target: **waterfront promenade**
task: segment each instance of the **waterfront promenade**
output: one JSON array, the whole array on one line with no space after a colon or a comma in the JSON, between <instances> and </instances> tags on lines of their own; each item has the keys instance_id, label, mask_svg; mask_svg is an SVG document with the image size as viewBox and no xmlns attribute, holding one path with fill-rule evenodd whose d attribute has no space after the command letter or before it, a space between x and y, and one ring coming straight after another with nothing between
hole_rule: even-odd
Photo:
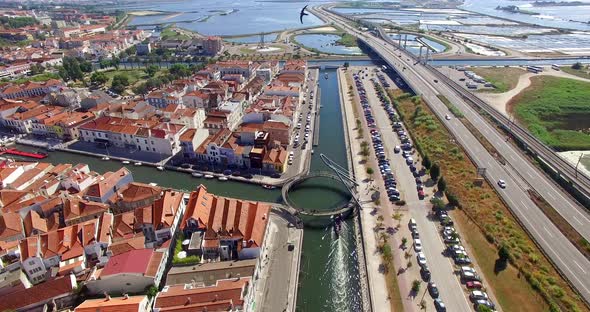
<instances>
[{"instance_id":1,"label":"waterfront promenade","mask_svg":"<svg viewBox=\"0 0 590 312\"><path fill-rule=\"evenodd\" d=\"M349 85L346 80L346 74L342 69L338 69L338 74L341 102L346 120L347 127L345 129L352 141L348 148L352 158L351 164L354 168L355 176L360 185L358 188L359 200L362 206L359 210L360 219L362 231L362 241L366 260L365 263L367 275L369 295L372 302L372 307L374 311L391 311L391 305L388 298L388 290L386 280L381 268L382 260L381 255L378 251L378 241L374 231L377 221L375 215L372 215L373 207L370 189L372 184L367 174L363 164L363 160L360 154L360 145L356 143L358 134L353 127L356 123L354 114L353 105L347 91Z\"/></svg>"}]
</instances>

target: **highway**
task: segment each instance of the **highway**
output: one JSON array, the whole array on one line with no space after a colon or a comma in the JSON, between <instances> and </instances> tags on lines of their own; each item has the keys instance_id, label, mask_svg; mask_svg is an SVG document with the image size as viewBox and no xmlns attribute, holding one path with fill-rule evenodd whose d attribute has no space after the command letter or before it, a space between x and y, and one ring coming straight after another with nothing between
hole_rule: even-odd
<instances>
[{"instance_id":1,"label":"highway","mask_svg":"<svg viewBox=\"0 0 590 312\"><path fill-rule=\"evenodd\" d=\"M351 27L337 15L322 9L313 8L313 12L326 17L364 42L383 58L391 67L395 69L411 88L424 99L432 110L447 127L478 167L486 167L485 177L496 189L513 213L550 259L586 301L590 303L590 263L531 200L526 190L522 185L523 179L554 207L585 237L590 238L590 221L581 209L552 182L535 168L493 128L474 111L443 82L433 83L437 77L428 69L421 65L414 65L413 58L380 39ZM457 119L445 121L444 115L452 115L444 103L436 95L443 94L465 114L465 118L478 127L482 133L494 146L510 165L505 167L496 160L467 128ZM496 182L500 179L505 180L508 186L506 189L499 188Z\"/></svg>"}]
</instances>

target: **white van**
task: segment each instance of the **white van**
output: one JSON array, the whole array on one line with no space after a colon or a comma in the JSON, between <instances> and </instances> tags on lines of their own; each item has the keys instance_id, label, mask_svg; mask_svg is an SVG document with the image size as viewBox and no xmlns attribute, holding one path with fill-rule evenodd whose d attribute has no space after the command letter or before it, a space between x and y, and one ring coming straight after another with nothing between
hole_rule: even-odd
<instances>
[{"instance_id":1,"label":"white van","mask_svg":"<svg viewBox=\"0 0 590 312\"><path fill-rule=\"evenodd\" d=\"M420 239L415 239L414 242L414 249L416 252L420 252L422 250L422 246L421 241Z\"/></svg>"}]
</instances>

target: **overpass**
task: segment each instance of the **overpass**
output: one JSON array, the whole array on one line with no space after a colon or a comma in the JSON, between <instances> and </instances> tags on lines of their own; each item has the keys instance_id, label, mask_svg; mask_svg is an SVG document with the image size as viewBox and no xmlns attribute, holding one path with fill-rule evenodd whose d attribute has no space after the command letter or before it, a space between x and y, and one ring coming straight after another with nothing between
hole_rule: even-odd
<instances>
[{"instance_id":1,"label":"overpass","mask_svg":"<svg viewBox=\"0 0 590 312\"><path fill-rule=\"evenodd\" d=\"M543 173L533 165L492 126L474 109L466 101L472 98L463 91L455 89L431 67L415 63L415 57L402 50L395 48L395 44L386 35L384 40L349 26L347 18L326 10L321 7L310 10L326 20L332 21L346 31L356 36L383 59L391 68L395 70L416 93L421 96L450 132L463 147L476 166L486 169L485 177L496 190L517 219L560 273L568 280L586 302L590 302L590 263L536 205L529 196L528 189L533 189L555 208L586 240L590 240L590 222L587 211L571 198ZM445 121L444 115L452 115L446 106L437 95L443 95L463 112L466 119L476 126L481 133L507 162L506 166L499 163L486 149L462 122L456 119ZM556 159L546 151L537 151L537 155L547 157L546 161L554 168L561 168L564 176L572 174L567 165L560 159ZM585 181L588 177L583 177L576 182L582 190L588 190ZM505 180L508 186L505 190L500 188L495 183L500 179ZM540 145L531 141L530 149L541 149ZM553 161L562 164L556 166ZM526 136L523 131L519 135ZM440 83L435 82L440 79Z\"/></svg>"}]
</instances>

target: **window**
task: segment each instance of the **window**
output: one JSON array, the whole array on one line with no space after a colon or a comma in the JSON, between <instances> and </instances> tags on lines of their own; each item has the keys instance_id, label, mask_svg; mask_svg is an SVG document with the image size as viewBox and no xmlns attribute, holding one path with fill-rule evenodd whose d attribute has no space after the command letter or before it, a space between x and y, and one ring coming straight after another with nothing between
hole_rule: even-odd
<instances>
[{"instance_id":1,"label":"window","mask_svg":"<svg viewBox=\"0 0 590 312\"><path fill-rule=\"evenodd\" d=\"M152 148L154 152L156 151L155 148Z\"/></svg>"}]
</instances>

